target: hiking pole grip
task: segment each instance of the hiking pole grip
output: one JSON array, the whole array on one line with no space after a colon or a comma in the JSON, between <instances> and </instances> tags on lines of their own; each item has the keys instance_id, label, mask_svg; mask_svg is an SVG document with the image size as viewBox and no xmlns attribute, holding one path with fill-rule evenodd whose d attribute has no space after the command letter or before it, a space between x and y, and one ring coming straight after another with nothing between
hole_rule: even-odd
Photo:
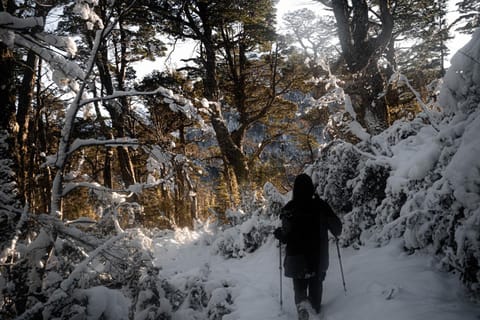
<instances>
[{"instance_id":1,"label":"hiking pole grip","mask_svg":"<svg viewBox=\"0 0 480 320\"><path fill-rule=\"evenodd\" d=\"M340 251L339 244L339 239L336 237L335 236L336 242L335 240L336 244L337 252L338 255L340 268L342 280L345 293L346 296L347 292L345 280L343 268Z\"/></svg>"}]
</instances>

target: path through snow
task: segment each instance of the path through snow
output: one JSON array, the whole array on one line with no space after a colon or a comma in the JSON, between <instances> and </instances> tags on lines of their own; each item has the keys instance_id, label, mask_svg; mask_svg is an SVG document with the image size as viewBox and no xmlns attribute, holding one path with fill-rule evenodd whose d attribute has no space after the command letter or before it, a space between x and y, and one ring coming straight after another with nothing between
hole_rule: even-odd
<instances>
[{"instance_id":1,"label":"path through snow","mask_svg":"<svg viewBox=\"0 0 480 320\"><path fill-rule=\"evenodd\" d=\"M381 248L343 249L342 253L347 289L346 295L343 289L336 250L333 245L330 249L330 266L324 285L323 320L457 320L480 320L480 307L469 301L463 288L454 275L434 271L429 257L418 255L408 255L402 251L401 244L397 242ZM223 317L224 320L287 320L296 319L291 280L283 276L283 311L279 307L279 250L273 238L255 252L241 259L225 259L212 253L208 234L179 230L169 236L155 239L155 250L156 264L161 267L161 276L178 285L186 278L199 273L207 263L210 267L209 278L219 282L225 280L231 285L235 311ZM181 307L174 316L174 320L188 320L188 313L182 313Z\"/></svg>"}]
</instances>

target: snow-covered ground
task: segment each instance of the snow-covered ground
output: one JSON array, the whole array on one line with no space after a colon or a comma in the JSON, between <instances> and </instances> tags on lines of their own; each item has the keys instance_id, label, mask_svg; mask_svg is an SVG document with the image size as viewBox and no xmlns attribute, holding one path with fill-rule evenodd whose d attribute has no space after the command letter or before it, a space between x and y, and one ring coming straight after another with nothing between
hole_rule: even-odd
<instances>
[{"instance_id":1,"label":"snow-covered ground","mask_svg":"<svg viewBox=\"0 0 480 320\"><path fill-rule=\"evenodd\" d=\"M380 248L341 249L347 289L345 294L342 283L338 258L335 246L330 247L331 264L324 285L323 311L321 319L336 320L385 320L426 320L430 319L441 320L480 320L480 307L469 300L464 289L455 275L434 271L432 258L418 253L409 255L403 250L401 240ZM211 243L214 237L206 232L192 232L184 230L179 230L165 237L154 239L155 264L161 268L160 277L168 279L174 286L181 287L193 277L202 277L206 287L214 287L221 283L228 288L233 303L228 307L233 311L223 316L223 320L245 319L243 320L296 319L291 280L283 276L283 309L280 308L279 252L276 241L272 237L258 250L239 259L226 259L213 253ZM181 305L174 315L173 320L192 319L192 313L186 305Z\"/></svg>"}]
</instances>

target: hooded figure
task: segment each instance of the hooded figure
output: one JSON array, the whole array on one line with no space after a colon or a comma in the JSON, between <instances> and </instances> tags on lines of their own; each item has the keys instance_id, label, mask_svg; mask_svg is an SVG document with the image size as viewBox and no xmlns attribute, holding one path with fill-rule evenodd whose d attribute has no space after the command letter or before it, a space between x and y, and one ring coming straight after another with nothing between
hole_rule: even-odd
<instances>
[{"instance_id":1,"label":"hooded figure","mask_svg":"<svg viewBox=\"0 0 480 320\"><path fill-rule=\"evenodd\" d=\"M308 314L303 306L308 301L316 312L320 312L322 295L322 285L329 263L329 257L328 230L337 238L342 232L342 223L327 203L316 195L314 186L310 177L305 174L301 174L295 178L292 200L283 207L281 215L282 227L276 229L274 233L276 238L286 245L286 255L284 261L285 276L293 279L295 301L299 315L299 319L308 319Z\"/></svg>"}]
</instances>

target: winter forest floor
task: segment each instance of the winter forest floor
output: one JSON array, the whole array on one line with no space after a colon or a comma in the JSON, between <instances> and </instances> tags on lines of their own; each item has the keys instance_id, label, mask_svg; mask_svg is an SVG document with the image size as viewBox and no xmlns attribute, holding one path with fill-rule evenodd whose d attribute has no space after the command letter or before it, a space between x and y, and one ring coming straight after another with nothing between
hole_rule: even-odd
<instances>
[{"instance_id":1,"label":"winter forest floor","mask_svg":"<svg viewBox=\"0 0 480 320\"><path fill-rule=\"evenodd\" d=\"M354 319L359 320L427 320L431 319L440 320L480 320L480 307L470 301L457 276L436 271L431 257L417 253L409 256L403 249L400 240L384 247L378 248L361 247L358 251L350 248L341 249L346 283L347 294L343 289L337 253L334 244L330 249L330 265L324 285L323 312L319 319L338 320ZM283 310L279 306L279 252L276 241L272 237L259 249L238 259L226 259L213 253L210 245L214 235L208 233L179 230L153 241L155 260L156 265L161 268L160 276L167 279L176 286L183 286L194 278L202 278L206 287L223 285L231 290L231 305L227 306L232 312L223 316L224 320L242 319L247 320L296 319L292 285L290 279L282 277L283 289ZM192 310L182 304L174 314L173 320L192 319Z\"/></svg>"}]
</instances>

